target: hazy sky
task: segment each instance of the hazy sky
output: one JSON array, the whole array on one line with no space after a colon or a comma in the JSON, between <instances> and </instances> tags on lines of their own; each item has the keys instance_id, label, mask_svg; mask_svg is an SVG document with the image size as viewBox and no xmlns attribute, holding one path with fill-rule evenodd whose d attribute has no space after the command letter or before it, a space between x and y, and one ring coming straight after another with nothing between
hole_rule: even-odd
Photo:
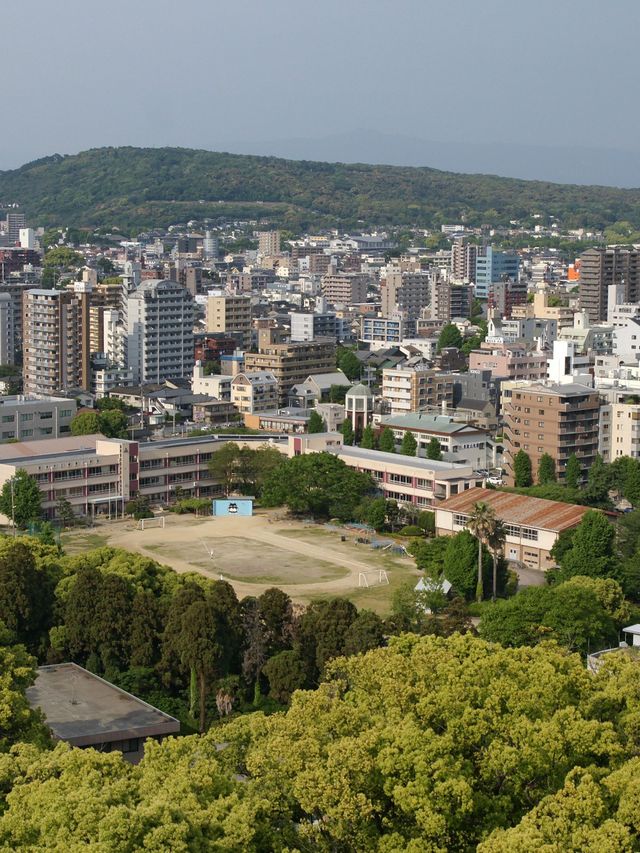
<instances>
[{"instance_id":1,"label":"hazy sky","mask_svg":"<svg viewBox=\"0 0 640 853\"><path fill-rule=\"evenodd\" d=\"M437 0L116 0L29 0L0 3L2 110L0 125L0 168L10 168L53 152L66 153L107 145L176 145L217 149L269 140L324 136L363 128L424 139L478 143L507 143L640 149L638 34L640 30L639 0Z\"/></svg>"}]
</instances>

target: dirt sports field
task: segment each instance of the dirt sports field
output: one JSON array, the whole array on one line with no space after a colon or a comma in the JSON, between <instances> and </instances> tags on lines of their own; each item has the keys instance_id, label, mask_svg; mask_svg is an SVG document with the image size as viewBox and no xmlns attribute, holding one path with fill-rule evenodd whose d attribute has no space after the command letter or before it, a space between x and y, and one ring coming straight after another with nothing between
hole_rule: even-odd
<instances>
[{"instance_id":1,"label":"dirt sports field","mask_svg":"<svg viewBox=\"0 0 640 853\"><path fill-rule=\"evenodd\" d=\"M233 585L239 597L259 594L269 587L278 586L295 600L304 602L339 595L350 598L360 607L367 607L381 613L388 612L393 591L404 582L418 577L413 559L375 550L368 545L355 543L356 534L328 529L324 526L284 520L275 513L260 513L250 518L228 517L195 519L191 516L167 516L165 529L155 525L139 531L132 521L104 523L90 530L72 531L63 536L65 553L75 553L103 545L109 545L143 553L181 573L195 571L213 578L223 578ZM360 573L365 573L369 587L360 586ZM385 572L389 583L380 583L381 573L384 582ZM341 541L341 535L347 535L347 541Z\"/></svg>"}]
</instances>

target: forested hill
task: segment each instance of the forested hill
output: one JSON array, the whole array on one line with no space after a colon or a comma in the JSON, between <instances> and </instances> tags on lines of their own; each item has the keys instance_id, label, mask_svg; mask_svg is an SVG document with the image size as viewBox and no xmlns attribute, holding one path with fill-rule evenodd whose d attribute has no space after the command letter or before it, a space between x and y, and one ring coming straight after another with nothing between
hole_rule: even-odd
<instances>
[{"instance_id":1,"label":"forested hill","mask_svg":"<svg viewBox=\"0 0 640 853\"><path fill-rule=\"evenodd\" d=\"M504 225L540 212L558 217L566 227L588 226L601 227L623 219L640 227L640 190L564 185L480 175L465 175L422 168L312 162L174 148L143 149L127 147L95 149L69 156L54 155L0 174L0 206L17 202L34 224L119 228L128 231L195 219L227 217L269 219L284 227L296 230L324 226L352 227L402 225L436 226L465 219L471 224Z\"/></svg>"}]
</instances>

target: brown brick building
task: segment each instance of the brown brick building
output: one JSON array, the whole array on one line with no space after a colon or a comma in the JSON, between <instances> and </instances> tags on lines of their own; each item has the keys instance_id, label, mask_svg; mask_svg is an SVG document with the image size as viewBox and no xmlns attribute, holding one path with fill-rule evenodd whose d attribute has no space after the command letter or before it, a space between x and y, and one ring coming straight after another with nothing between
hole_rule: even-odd
<instances>
[{"instance_id":1,"label":"brown brick building","mask_svg":"<svg viewBox=\"0 0 640 853\"><path fill-rule=\"evenodd\" d=\"M564 481L567 459L575 453L581 464L584 477L595 458L598 448L600 397L594 390L586 386L575 384L545 385L538 383L507 382L502 384L502 400L504 424L504 454L507 485L514 485L513 461L519 450L525 451L531 459L533 477L536 482L539 462L543 454L548 453L555 462L558 481Z\"/></svg>"}]
</instances>

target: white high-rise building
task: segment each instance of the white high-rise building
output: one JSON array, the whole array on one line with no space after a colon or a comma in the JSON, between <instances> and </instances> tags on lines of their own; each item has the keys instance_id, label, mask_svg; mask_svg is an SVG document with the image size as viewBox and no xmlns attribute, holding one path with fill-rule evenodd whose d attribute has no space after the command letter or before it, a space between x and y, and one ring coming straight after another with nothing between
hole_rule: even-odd
<instances>
[{"instance_id":1,"label":"white high-rise building","mask_svg":"<svg viewBox=\"0 0 640 853\"><path fill-rule=\"evenodd\" d=\"M127 299L127 359L135 381L140 383L159 382L168 377L178 378L190 375L194 364L194 342L193 329L195 312L193 299L187 290L176 282L164 279L151 279L143 282Z\"/></svg>"}]
</instances>

